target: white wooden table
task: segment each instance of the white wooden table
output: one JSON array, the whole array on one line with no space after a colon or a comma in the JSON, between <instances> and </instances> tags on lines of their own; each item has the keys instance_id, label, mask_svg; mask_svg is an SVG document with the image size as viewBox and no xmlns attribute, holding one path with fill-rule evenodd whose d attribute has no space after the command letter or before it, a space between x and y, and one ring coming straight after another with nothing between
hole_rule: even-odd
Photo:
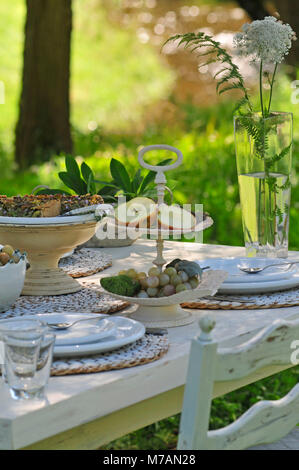
<instances>
[{"instance_id":1,"label":"white wooden table","mask_svg":"<svg viewBox=\"0 0 299 470\"><path fill-rule=\"evenodd\" d=\"M181 411L184 386L191 338L198 333L198 318L207 312L203 310L194 311L195 323L186 326L169 329L170 349L164 357L154 363L121 370L71 376L51 377L47 390L47 402L17 402L10 398L6 386L2 383L0 387L0 449L17 449L21 448L40 449L94 449L116 438ZM292 308L228 311L220 310L209 313L215 317L217 323L214 332L215 338L223 344L235 345L253 335L256 330L271 323L275 318L296 318L299 314L299 307ZM139 240L130 247L109 249L104 250L112 253L114 259L112 267L104 271L105 275L130 267L144 271L150 264L155 255L155 241ZM191 243L165 242L165 258L170 260L177 257L196 259L207 257L232 256L244 256L243 248ZM217 382L214 391L215 397L280 371L286 367L274 366L257 371L247 381ZM289 257L298 258L298 253L292 252ZM93 278L101 277L96 274Z\"/></svg>"}]
</instances>

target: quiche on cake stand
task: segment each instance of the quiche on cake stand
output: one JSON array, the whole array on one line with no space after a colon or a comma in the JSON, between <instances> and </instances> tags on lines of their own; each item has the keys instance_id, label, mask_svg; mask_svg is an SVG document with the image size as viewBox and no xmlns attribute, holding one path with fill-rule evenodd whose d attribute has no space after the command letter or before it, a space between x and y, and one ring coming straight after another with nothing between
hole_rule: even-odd
<instances>
[{"instance_id":1,"label":"quiche on cake stand","mask_svg":"<svg viewBox=\"0 0 299 470\"><path fill-rule=\"evenodd\" d=\"M26 252L30 267L27 271L22 295L55 295L72 293L81 290L81 285L75 280L58 267L58 262L64 254L73 250L76 246L85 242L94 235L97 224L96 211L104 211L107 207L100 196L66 196L57 195L53 196L29 196L10 198L0 196L0 243L16 246L22 251ZM70 216L64 213L70 208Z\"/></svg>"}]
</instances>

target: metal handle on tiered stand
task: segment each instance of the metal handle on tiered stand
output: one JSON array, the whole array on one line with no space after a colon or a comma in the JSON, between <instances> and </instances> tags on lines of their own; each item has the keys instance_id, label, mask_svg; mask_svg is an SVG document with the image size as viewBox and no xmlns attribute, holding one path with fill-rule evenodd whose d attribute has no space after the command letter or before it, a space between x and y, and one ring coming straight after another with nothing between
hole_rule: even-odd
<instances>
[{"instance_id":1,"label":"metal handle on tiered stand","mask_svg":"<svg viewBox=\"0 0 299 470\"><path fill-rule=\"evenodd\" d=\"M138 154L138 160L141 166L157 173L155 179L155 183L157 184L158 206L158 211L160 206L164 203L164 194L165 192L166 178L163 172L175 169L182 163L183 157L182 152L176 148L168 145L161 144L145 146ZM144 162L143 157L146 152L157 149L168 150L175 153L177 155L177 159L174 163L170 165L160 166L155 166ZM163 238L161 233L161 229L162 228L158 227L158 235L156 243L157 247L157 257L153 262L162 272L162 268L166 261L163 257Z\"/></svg>"}]
</instances>

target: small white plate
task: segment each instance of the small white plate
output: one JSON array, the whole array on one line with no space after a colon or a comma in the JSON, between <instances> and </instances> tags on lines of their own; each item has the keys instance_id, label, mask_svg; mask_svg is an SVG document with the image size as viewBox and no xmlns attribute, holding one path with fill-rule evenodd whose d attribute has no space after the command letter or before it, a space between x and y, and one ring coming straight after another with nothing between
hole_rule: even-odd
<instances>
[{"instance_id":1,"label":"small white plate","mask_svg":"<svg viewBox=\"0 0 299 470\"><path fill-rule=\"evenodd\" d=\"M288 279L283 279L272 281L259 282L239 283L223 283L219 289L217 293L224 294L256 294L274 292L281 291L293 288L299 286L299 273L297 273L292 275L292 277Z\"/></svg>"},{"instance_id":2,"label":"small white plate","mask_svg":"<svg viewBox=\"0 0 299 470\"><path fill-rule=\"evenodd\" d=\"M290 279L299 270L295 264L291 269L286 270L287 267L280 266L268 268L268 269L262 272L253 274L244 273L239 269L238 265L246 267L256 266L263 267L270 264L281 263L285 262L287 265L287 260L282 260L275 258L244 258L233 257L229 258L215 258L200 260L197 261L201 267L208 266L212 269L222 269L228 272L229 274L228 278L224 281L224 284L241 283L255 283L253 284L276 281L283 279Z\"/></svg>"},{"instance_id":3,"label":"small white plate","mask_svg":"<svg viewBox=\"0 0 299 470\"><path fill-rule=\"evenodd\" d=\"M65 346L54 346L54 356L59 357L66 357L88 355L114 350L134 342L144 336L145 332L145 327L141 323L131 319L123 317L114 317L110 319L114 322L116 329L114 334L98 342Z\"/></svg>"},{"instance_id":4,"label":"small white plate","mask_svg":"<svg viewBox=\"0 0 299 470\"><path fill-rule=\"evenodd\" d=\"M56 336L55 345L59 346L81 344L89 343L101 340L106 337L115 334L116 328L114 323L109 318L100 318L90 315L90 321L79 322L72 327L64 330L52 330ZM35 316L46 323L74 322L82 318L87 318L87 315L68 312L61 314L59 313L39 314Z\"/></svg>"},{"instance_id":5,"label":"small white plate","mask_svg":"<svg viewBox=\"0 0 299 470\"><path fill-rule=\"evenodd\" d=\"M145 333L145 326L139 322L129 318L119 316L108 317L115 327L115 331L112 335L95 342L91 343L68 345L54 345L54 357L68 357L90 355L113 350L134 342L143 337ZM60 316L61 320L66 320L65 317L69 315L61 313ZM77 314L78 319L86 315L87 314ZM93 314L99 318L104 318L104 316L99 314L99 315ZM39 314L34 316L42 317L45 314Z\"/></svg>"}]
</instances>

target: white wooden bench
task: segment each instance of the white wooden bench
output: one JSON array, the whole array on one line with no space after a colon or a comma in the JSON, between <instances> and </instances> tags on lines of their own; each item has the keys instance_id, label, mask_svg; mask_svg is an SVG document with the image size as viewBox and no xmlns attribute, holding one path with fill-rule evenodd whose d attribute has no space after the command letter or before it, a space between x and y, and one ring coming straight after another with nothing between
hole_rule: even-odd
<instances>
[{"instance_id":1,"label":"white wooden bench","mask_svg":"<svg viewBox=\"0 0 299 470\"><path fill-rule=\"evenodd\" d=\"M218 348L217 342L212 339L211 332L215 325L215 321L209 316L204 316L200 321L201 335L192 341L184 398L178 445L178 449L203 450L238 450L249 449L274 450L283 449L299 450L299 428L295 428L299 420L299 384L295 385L291 391L282 399L274 401L261 401L255 404L233 423L220 429L212 431L208 430L214 383L218 381L226 381L244 378L264 366L276 364L293 364L296 344L292 342L299 339L299 320L294 321L276 320L269 326L264 328L253 337L241 344L230 348Z\"/></svg>"}]
</instances>

